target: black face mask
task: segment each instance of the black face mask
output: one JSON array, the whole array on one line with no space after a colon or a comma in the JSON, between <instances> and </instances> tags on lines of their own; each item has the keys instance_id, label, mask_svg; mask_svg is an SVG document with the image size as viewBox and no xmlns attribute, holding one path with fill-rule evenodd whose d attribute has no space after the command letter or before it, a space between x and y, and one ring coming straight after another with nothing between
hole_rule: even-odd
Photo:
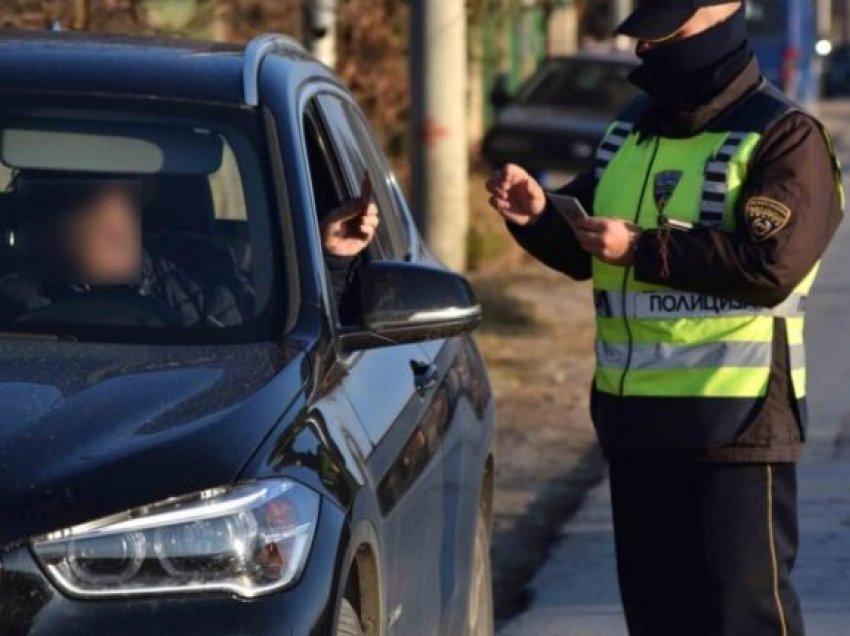
<instances>
[{"instance_id":1,"label":"black face mask","mask_svg":"<svg viewBox=\"0 0 850 636\"><path fill-rule=\"evenodd\" d=\"M746 67L752 56L747 40L745 12L742 8L728 19L695 36L660 45L638 53L644 64L631 75L632 82L659 101L669 105L684 105L696 106L708 101L721 92Z\"/></svg>"}]
</instances>

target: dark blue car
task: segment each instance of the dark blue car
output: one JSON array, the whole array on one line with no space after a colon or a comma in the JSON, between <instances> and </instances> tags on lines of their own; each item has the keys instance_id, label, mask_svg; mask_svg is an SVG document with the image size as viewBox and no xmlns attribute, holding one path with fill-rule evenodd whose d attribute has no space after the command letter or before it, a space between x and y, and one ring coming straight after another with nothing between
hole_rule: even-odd
<instances>
[{"instance_id":1,"label":"dark blue car","mask_svg":"<svg viewBox=\"0 0 850 636\"><path fill-rule=\"evenodd\" d=\"M38 33L0 34L0 472L0 635L403 635L493 635L489 548L493 471L494 406L486 371L469 333L480 320L480 308L466 281L437 264L422 244L398 186L355 101L332 73L285 36L262 36L243 49L197 42ZM368 174L382 223L368 252L336 262L324 253L319 220L359 194Z\"/></svg>"}]
</instances>

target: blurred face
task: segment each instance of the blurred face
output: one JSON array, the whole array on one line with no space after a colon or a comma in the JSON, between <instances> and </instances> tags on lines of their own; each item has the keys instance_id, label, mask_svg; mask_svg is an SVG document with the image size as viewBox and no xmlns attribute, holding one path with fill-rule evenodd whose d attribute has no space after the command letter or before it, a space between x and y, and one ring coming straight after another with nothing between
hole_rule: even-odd
<instances>
[{"instance_id":1,"label":"blurred face","mask_svg":"<svg viewBox=\"0 0 850 636\"><path fill-rule=\"evenodd\" d=\"M115 186L106 189L84 204L71 215L65 227L64 239L74 282L95 285L132 284L139 282L141 272L142 250L140 219L140 210L132 194L123 187Z\"/></svg>"}]
</instances>

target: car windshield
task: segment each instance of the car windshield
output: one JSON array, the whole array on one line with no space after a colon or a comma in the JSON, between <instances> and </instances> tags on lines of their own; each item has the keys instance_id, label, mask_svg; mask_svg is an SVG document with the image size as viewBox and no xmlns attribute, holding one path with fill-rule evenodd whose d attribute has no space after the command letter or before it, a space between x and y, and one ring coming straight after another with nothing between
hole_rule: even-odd
<instances>
[{"instance_id":1,"label":"car windshield","mask_svg":"<svg viewBox=\"0 0 850 636\"><path fill-rule=\"evenodd\" d=\"M256 113L236 109L210 108L210 117L183 114L150 114L121 109L43 108L8 108L0 113L0 330L6 334L33 333L83 340L142 342L246 340L266 337L281 294L274 291L282 274L276 269L273 216Z\"/></svg>"},{"instance_id":2,"label":"car windshield","mask_svg":"<svg viewBox=\"0 0 850 636\"><path fill-rule=\"evenodd\" d=\"M628 75L634 67L628 63L612 61L584 60L550 60L546 61L521 91L518 99L519 103L534 106L545 106L581 110L597 113L601 116L609 116L620 112L637 93L637 89L628 82Z\"/></svg>"}]
</instances>

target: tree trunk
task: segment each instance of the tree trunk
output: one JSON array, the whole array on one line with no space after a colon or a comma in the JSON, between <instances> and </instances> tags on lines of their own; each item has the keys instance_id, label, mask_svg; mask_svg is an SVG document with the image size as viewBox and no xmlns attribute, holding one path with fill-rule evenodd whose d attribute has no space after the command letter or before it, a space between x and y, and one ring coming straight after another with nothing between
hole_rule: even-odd
<instances>
[{"instance_id":1,"label":"tree trunk","mask_svg":"<svg viewBox=\"0 0 850 636\"><path fill-rule=\"evenodd\" d=\"M89 0L74 0L74 14L72 26L73 30L85 30L89 27L90 11Z\"/></svg>"},{"instance_id":2,"label":"tree trunk","mask_svg":"<svg viewBox=\"0 0 850 636\"><path fill-rule=\"evenodd\" d=\"M213 39L217 41L229 41L232 36L232 24L235 14L233 0L215 0L214 12Z\"/></svg>"}]
</instances>

